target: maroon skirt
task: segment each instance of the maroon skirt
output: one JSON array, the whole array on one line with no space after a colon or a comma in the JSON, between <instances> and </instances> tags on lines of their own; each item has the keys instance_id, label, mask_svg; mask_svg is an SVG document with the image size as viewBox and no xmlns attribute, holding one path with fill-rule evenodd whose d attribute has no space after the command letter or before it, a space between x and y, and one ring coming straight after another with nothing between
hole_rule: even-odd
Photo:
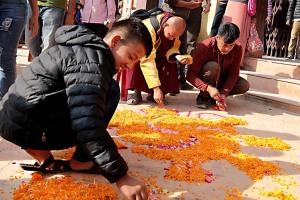
<instances>
[{"instance_id":1,"label":"maroon skirt","mask_svg":"<svg viewBox=\"0 0 300 200\"><path fill-rule=\"evenodd\" d=\"M160 89L162 90L163 94L166 94L171 92L175 93L179 93L178 78L178 73L176 63L169 63L166 58L164 61L157 62L157 66L159 78L161 83ZM134 64L134 65L131 70L127 70L126 77L126 89L129 90L135 90L142 91L149 94L153 94L153 90L152 88L150 89L147 84L144 76L141 70L140 66L140 62L138 62Z\"/></svg>"}]
</instances>

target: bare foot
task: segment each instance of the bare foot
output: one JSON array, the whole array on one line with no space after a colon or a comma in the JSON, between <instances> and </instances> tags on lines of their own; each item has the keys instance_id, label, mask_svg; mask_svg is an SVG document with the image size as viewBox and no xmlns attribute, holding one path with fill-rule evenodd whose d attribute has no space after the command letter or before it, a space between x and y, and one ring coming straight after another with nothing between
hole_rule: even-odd
<instances>
[{"instance_id":1,"label":"bare foot","mask_svg":"<svg viewBox=\"0 0 300 200\"><path fill-rule=\"evenodd\" d=\"M72 170L86 170L91 169L94 165L92 161L85 162L81 162L73 158L70 161L70 166Z\"/></svg>"}]
</instances>

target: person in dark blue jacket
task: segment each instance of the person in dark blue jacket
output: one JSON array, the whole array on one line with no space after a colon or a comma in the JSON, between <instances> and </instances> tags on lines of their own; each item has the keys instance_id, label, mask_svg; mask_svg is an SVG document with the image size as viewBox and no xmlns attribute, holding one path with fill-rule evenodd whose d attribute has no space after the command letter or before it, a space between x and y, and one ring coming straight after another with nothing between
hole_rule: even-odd
<instances>
[{"instance_id":1,"label":"person in dark blue jacket","mask_svg":"<svg viewBox=\"0 0 300 200\"><path fill-rule=\"evenodd\" d=\"M112 78L117 71L130 68L137 61L152 51L151 35L140 19L131 18L116 22L104 38L102 39L83 26L62 26L56 33L56 41L57 45L43 52L37 57L23 70L0 103L0 135L5 139L21 147L36 160L36 164L20 164L24 170L41 171L45 173L54 173L69 170L84 172L98 173L102 175L112 183L116 183L121 192L129 199L147 199L147 194L144 183L128 175L128 167L125 161L118 152L116 145L106 129L111 118L116 110L120 97L119 84ZM58 150L67 148L77 146L71 161L54 160L50 150Z\"/></svg>"}]
</instances>

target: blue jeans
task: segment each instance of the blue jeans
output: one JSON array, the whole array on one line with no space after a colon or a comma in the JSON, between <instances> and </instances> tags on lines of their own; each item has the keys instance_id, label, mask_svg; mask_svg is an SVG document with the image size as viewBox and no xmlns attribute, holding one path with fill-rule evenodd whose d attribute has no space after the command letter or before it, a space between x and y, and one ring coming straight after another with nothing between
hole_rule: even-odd
<instances>
[{"instance_id":1,"label":"blue jeans","mask_svg":"<svg viewBox=\"0 0 300 200\"><path fill-rule=\"evenodd\" d=\"M25 26L25 42L31 53L33 57L37 57L43 51L54 46L56 44L55 41L55 33L58 28L63 24L65 10L61 8L51 7L47 7L39 6L39 31L35 38L30 39L31 33L29 30L29 20L32 14L32 12L30 8L30 6L28 6L28 13L27 22Z\"/></svg>"},{"instance_id":2,"label":"blue jeans","mask_svg":"<svg viewBox=\"0 0 300 200\"><path fill-rule=\"evenodd\" d=\"M26 10L27 4L26 0L1 0L0 3L0 100L1 100L15 80L16 74L16 59L17 49L18 43L23 31L26 18L27 11Z\"/></svg>"}]
</instances>

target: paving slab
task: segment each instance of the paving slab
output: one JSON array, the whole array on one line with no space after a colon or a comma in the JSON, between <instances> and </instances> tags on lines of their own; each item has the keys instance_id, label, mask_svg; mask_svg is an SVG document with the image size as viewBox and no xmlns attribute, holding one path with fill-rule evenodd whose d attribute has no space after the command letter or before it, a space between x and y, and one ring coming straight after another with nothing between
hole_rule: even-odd
<instances>
[{"instance_id":1,"label":"paving slab","mask_svg":"<svg viewBox=\"0 0 300 200\"><path fill-rule=\"evenodd\" d=\"M284 181L288 186L281 184L277 181L274 181L275 177L266 175L257 181L254 181L243 172L224 160L213 160L201 164L201 167L212 172L211 183L190 183L183 181L177 181L164 178L166 168L170 167L170 160L153 160L142 155L131 153L133 144L128 141L124 141L129 148L123 149L119 151L128 163L131 174L138 174L145 177L153 176L158 187L164 190L166 194L152 194L149 199L194 199L217 200L226 198L226 192L236 189L242 193L238 196L242 199L250 200L261 199L277 199L274 197L267 197L263 196L258 192L261 190L270 191L278 187L287 194L292 194L295 199L300 199L300 118L299 114L294 113L244 100L242 98L228 97L228 110L224 112L216 111L212 109L202 110L195 107L195 101L198 91L194 89L190 91L182 91L178 96L165 96L169 103L165 108L176 109L180 116L192 118L202 118L216 120L226 117L234 117L246 120L248 124L244 126L238 126L234 128L238 133L253 135L264 138L277 137L288 144L292 147L289 151L278 151L267 148L255 147L243 145L241 151L250 155L254 155L264 161L269 161L276 164L282 168L276 177ZM30 172L21 170L18 163L34 163L33 159L17 146L6 141L0 137L0 199L13 199L12 192L19 187L22 181L28 183L32 176ZM81 181L85 183L109 183L100 175L85 175L72 172L66 172L61 175L74 177L77 181ZM156 107L156 104L143 101L141 105L134 106L130 106L121 100L117 111L126 110L131 110L138 113L147 108ZM23 48L18 50L18 63L21 68L27 64L26 56L19 56L29 53ZM54 156L57 157L65 155L65 151L53 151ZM113 137L118 137L115 127L108 130ZM119 194L118 199L124 199L123 195ZM237 199L237 197L233 197L230 199ZM122 138L117 138L118 139L122 142ZM165 191L170 191L167 195ZM145 99L145 93L142 98ZM52 177L48 175L45 177Z\"/></svg>"}]
</instances>

